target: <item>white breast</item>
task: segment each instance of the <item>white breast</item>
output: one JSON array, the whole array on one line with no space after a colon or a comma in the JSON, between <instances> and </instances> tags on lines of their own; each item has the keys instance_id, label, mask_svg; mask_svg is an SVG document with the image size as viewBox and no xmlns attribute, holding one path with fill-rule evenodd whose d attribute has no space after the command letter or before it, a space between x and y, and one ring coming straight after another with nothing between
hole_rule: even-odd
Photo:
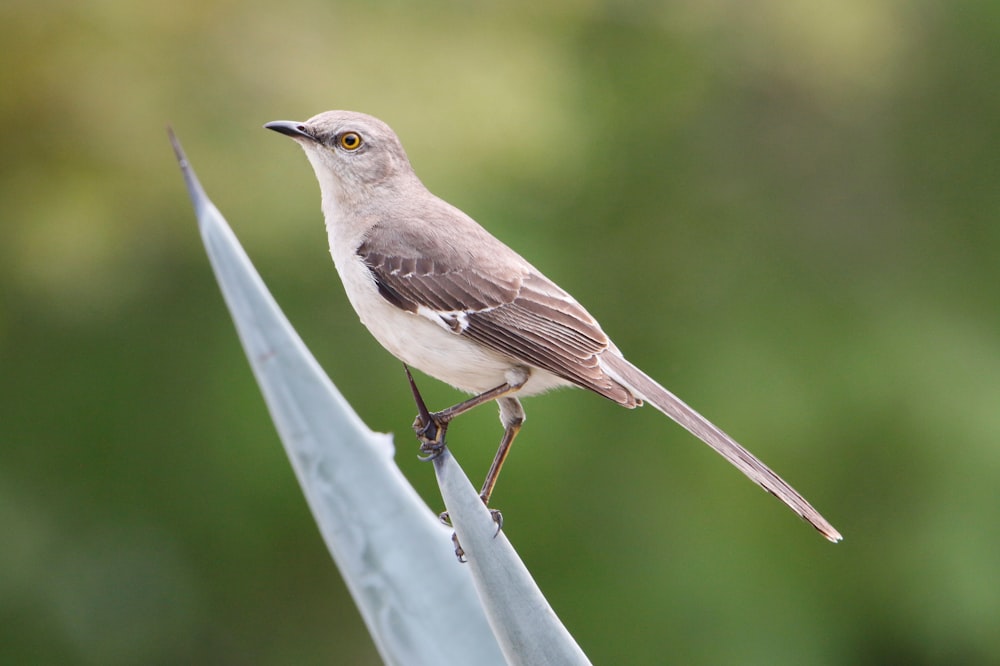
<instances>
[{"instance_id":1,"label":"white breast","mask_svg":"<svg viewBox=\"0 0 1000 666\"><path fill-rule=\"evenodd\" d=\"M471 393L479 393L504 384L508 370L523 365L484 347L452 330L434 317L433 313L411 313L394 306L380 295L371 273L354 251L343 252L333 248L331 252L349 300L362 322L381 345L401 361L459 389ZM531 367L531 377L518 394L527 395L540 393L570 383L543 370Z\"/></svg>"}]
</instances>

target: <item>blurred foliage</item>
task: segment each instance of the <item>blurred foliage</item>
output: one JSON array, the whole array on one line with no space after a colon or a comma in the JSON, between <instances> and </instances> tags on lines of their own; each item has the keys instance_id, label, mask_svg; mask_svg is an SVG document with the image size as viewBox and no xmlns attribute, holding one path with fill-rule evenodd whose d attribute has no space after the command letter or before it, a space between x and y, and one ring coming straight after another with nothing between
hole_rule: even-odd
<instances>
[{"instance_id":1,"label":"blurred foliage","mask_svg":"<svg viewBox=\"0 0 1000 666\"><path fill-rule=\"evenodd\" d=\"M595 663L778 664L984 663L1000 661L997 555L1000 551L1000 186L1000 5L994 2L875 2L630 3L284 2L8 2L0 4L2 151L0 172L0 657L2 663L377 663L377 656L315 529L264 408L205 260L163 126L173 124L207 189L234 227L293 323L370 426L397 433L400 465L435 508L431 469L418 463L408 427L414 413L399 364L372 342L349 309L326 251L317 186L300 150L260 125L342 107L373 113L395 126L427 185L478 219L585 302L630 357L741 440L811 499L846 536L832 547L656 412L629 413L593 396L569 391L528 401L528 423L495 494L510 536L559 613ZM470 474L484 473L500 431L494 413L487 408L452 427L451 445ZM425 378L425 393L441 406L457 395Z\"/></svg>"}]
</instances>

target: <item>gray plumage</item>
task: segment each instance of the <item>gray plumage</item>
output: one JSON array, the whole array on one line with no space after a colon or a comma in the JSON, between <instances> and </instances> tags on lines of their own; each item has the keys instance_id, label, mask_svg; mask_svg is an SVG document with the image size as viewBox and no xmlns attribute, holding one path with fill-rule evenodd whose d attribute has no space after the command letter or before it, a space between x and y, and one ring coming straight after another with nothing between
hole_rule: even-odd
<instances>
[{"instance_id":1,"label":"gray plumage","mask_svg":"<svg viewBox=\"0 0 1000 666\"><path fill-rule=\"evenodd\" d=\"M576 300L460 210L430 193L417 178L397 136L385 123L365 114L331 110L304 122L276 121L265 126L292 137L304 148L319 180L331 251L351 303L376 339L405 363L467 392L478 394L506 385L510 390L498 398L508 448L524 417L518 398L565 386L581 386L631 409L648 402L698 437L766 490L780 499L833 542L841 535L795 490L738 443L626 360L590 314ZM507 449L498 454L497 473ZM484 488L484 501L493 487Z\"/></svg>"}]
</instances>

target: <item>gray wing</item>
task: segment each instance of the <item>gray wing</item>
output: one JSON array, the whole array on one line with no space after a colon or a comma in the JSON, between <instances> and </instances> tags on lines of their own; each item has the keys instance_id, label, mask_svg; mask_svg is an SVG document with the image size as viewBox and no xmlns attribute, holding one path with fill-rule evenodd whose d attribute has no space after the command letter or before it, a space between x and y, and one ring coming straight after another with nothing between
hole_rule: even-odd
<instances>
[{"instance_id":1,"label":"gray wing","mask_svg":"<svg viewBox=\"0 0 1000 666\"><path fill-rule=\"evenodd\" d=\"M629 391L605 374L599 363L599 355L609 347L609 340L589 313L565 292L516 256L517 262L502 262L503 268L518 267L520 271L494 270L490 275L476 264L495 267L496 263L484 258L483 262L465 261L458 265L445 261L406 257L375 251L367 240L356 251L370 271L382 297L397 307L413 313L431 311L456 334L465 336L519 363L540 368L629 407L641 404ZM497 251L510 251L495 240Z\"/></svg>"}]
</instances>

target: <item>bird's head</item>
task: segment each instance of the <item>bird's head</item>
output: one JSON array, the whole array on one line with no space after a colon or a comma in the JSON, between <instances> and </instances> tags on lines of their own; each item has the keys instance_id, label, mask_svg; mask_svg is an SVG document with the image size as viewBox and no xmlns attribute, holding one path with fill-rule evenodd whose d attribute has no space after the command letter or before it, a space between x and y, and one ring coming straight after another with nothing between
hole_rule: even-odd
<instances>
[{"instance_id":1,"label":"bird's head","mask_svg":"<svg viewBox=\"0 0 1000 666\"><path fill-rule=\"evenodd\" d=\"M315 171L325 195L329 187L335 191L338 199L360 199L366 197L370 190L402 180L407 181L415 178L407 156L396 134L388 125L374 117L356 112L336 110L324 112L302 122L292 121L276 121L267 123L264 127L291 137L302 146Z\"/></svg>"}]
</instances>

